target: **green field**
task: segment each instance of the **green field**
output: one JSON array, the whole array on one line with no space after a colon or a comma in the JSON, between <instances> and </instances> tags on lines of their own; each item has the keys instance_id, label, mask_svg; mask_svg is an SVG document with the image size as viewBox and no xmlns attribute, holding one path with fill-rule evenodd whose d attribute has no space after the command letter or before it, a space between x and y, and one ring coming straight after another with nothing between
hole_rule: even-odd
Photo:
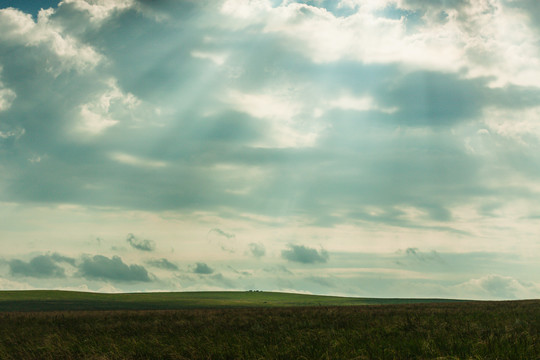
<instances>
[{"instance_id":1,"label":"green field","mask_svg":"<svg viewBox=\"0 0 540 360\"><path fill-rule=\"evenodd\" d=\"M360 305L447 302L456 300L432 299L388 299L339 297L270 292L171 292L108 294L84 292L37 290L39 291L0 291L0 311L53 311L76 310L166 310L200 308L249 307L278 307L301 306L347 306Z\"/></svg>"},{"instance_id":2,"label":"green field","mask_svg":"<svg viewBox=\"0 0 540 360\"><path fill-rule=\"evenodd\" d=\"M0 292L3 309L0 313L0 359L224 359L306 359L540 359L540 301L470 302L386 299L362 299L259 292L237 292L118 294L110 295L56 291L32 292ZM140 310L166 307L179 308L175 310ZM114 310L89 311L84 308ZM30 311L34 308L47 311Z\"/></svg>"}]
</instances>

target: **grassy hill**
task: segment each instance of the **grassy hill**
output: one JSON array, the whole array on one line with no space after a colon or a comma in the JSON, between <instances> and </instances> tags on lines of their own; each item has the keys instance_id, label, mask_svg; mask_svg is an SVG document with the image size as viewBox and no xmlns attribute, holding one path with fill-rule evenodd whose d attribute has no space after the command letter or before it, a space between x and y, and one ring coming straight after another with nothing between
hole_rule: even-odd
<instances>
[{"instance_id":1,"label":"grassy hill","mask_svg":"<svg viewBox=\"0 0 540 360\"><path fill-rule=\"evenodd\" d=\"M110 294L67 291L35 290L33 291L0 291L0 311L51 311L74 310L166 310L200 308L226 308L259 307L321 306L342 306L365 305L398 304L449 302L457 300L435 299L392 299L358 298L298 294L271 292L168 292Z\"/></svg>"}]
</instances>

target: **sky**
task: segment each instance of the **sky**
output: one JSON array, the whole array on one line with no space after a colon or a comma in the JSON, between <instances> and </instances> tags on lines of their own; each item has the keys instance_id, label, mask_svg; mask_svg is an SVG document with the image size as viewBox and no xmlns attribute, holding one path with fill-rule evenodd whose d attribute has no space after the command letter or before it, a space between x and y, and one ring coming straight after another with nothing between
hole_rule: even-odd
<instances>
[{"instance_id":1,"label":"sky","mask_svg":"<svg viewBox=\"0 0 540 360\"><path fill-rule=\"evenodd\" d=\"M540 298L540 3L536 0L125 0L12 1L0 3L0 289L59 289L106 292L232 290L261 290L366 297L428 297L474 299L517 299Z\"/></svg>"}]
</instances>

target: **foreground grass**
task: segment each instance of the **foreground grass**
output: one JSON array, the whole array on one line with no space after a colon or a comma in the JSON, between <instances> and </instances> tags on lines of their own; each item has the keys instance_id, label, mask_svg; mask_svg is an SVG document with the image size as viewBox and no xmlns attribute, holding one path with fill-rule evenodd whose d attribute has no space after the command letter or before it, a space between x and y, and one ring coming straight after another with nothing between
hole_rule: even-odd
<instances>
[{"instance_id":1,"label":"foreground grass","mask_svg":"<svg viewBox=\"0 0 540 360\"><path fill-rule=\"evenodd\" d=\"M540 301L522 301L517 302L474 302L332 307L238 308L147 311L14 312L0 313L0 359L434 359L540 359Z\"/></svg>"},{"instance_id":2,"label":"foreground grass","mask_svg":"<svg viewBox=\"0 0 540 360\"><path fill-rule=\"evenodd\" d=\"M78 310L152 310L204 308L239 307L277 307L300 306L336 306L388 304L415 303L449 301L437 299L394 299L354 298L270 292L178 292L109 294L82 292L41 290L42 291L0 291L0 311L43 311Z\"/></svg>"}]
</instances>

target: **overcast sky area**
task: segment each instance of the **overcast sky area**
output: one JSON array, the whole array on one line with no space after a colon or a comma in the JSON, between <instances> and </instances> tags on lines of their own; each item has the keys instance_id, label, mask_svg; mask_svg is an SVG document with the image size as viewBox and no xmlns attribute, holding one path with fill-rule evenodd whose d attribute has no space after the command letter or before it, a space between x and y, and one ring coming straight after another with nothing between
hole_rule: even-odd
<instances>
[{"instance_id":1,"label":"overcast sky area","mask_svg":"<svg viewBox=\"0 0 540 360\"><path fill-rule=\"evenodd\" d=\"M540 3L536 0L98 0L0 1L0 289L64 289L107 292L131 291L263 290L369 297L428 297L482 299L540 298Z\"/></svg>"}]
</instances>

